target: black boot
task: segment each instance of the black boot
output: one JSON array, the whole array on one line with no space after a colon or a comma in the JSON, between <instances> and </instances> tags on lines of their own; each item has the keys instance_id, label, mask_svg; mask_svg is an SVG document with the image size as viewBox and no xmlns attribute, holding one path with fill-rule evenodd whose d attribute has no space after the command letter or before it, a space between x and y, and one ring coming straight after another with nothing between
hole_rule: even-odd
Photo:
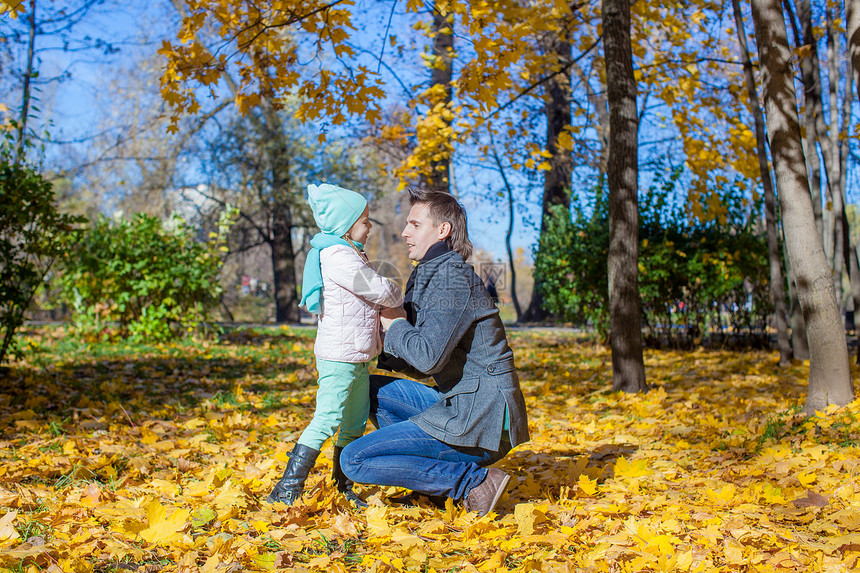
<instances>
[{"instance_id":1,"label":"black boot","mask_svg":"<svg viewBox=\"0 0 860 573\"><path fill-rule=\"evenodd\" d=\"M352 489L353 483L342 471L340 463L340 458L343 447L335 446L333 456L333 475L335 483L339 492L343 493L347 500L353 505L360 508L368 507L368 504L357 495Z\"/></svg>"},{"instance_id":2,"label":"black boot","mask_svg":"<svg viewBox=\"0 0 860 573\"><path fill-rule=\"evenodd\" d=\"M297 443L292 452L287 466L282 477L267 498L268 503L282 502L290 507L301 496L304 484L310 471L313 467L320 451Z\"/></svg>"}]
</instances>

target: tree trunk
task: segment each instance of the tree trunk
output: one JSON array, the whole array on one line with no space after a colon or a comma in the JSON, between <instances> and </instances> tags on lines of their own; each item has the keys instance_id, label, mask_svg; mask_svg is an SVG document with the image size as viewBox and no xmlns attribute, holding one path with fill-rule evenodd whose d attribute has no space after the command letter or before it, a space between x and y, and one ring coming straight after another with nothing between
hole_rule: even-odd
<instances>
[{"instance_id":1,"label":"tree trunk","mask_svg":"<svg viewBox=\"0 0 860 573\"><path fill-rule=\"evenodd\" d=\"M569 208L572 167L572 156L569 150L559 147L558 143L559 137L571 123L571 78L570 71L566 70L555 75L547 84L547 96L545 100L545 111L547 122L546 134L547 150L551 155L549 162L551 167L544 176L543 212L547 213L551 205L562 205ZM572 47L569 41L559 38L554 38L551 47L556 57L559 66L566 66L571 58Z\"/></svg>"},{"instance_id":2,"label":"tree trunk","mask_svg":"<svg viewBox=\"0 0 860 573\"><path fill-rule=\"evenodd\" d=\"M860 262L857 244L853 244L850 249L848 265L849 267L849 274L855 312L855 334L858 344L856 352L856 363L860 365L860 329L856 323L857 313L860 313Z\"/></svg>"},{"instance_id":3,"label":"tree trunk","mask_svg":"<svg viewBox=\"0 0 860 573\"><path fill-rule=\"evenodd\" d=\"M847 38L848 51L854 85L854 90L860 100L860 0L846 0ZM851 254L851 284L855 302L855 313L860 313L860 270L854 271L859 267L858 260L859 255L857 245L854 245ZM857 358L857 363L860 364L860 343L858 343ZM858 341L860 341L860 331L858 331Z\"/></svg>"},{"instance_id":4,"label":"tree trunk","mask_svg":"<svg viewBox=\"0 0 860 573\"><path fill-rule=\"evenodd\" d=\"M796 279L789 259L786 253L785 258L789 283L790 315L793 356L795 359L804 361L810 359L808 339L803 314L797 294ZM785 242L783 238L783 246Z\"/></svg>"},{"instance_id":5,"label":"tree trunk","mask_svg":"<svg viewBox=\"0 0 860 573\"><path fill-rule=\"evenodd\" d=\"M807 106L812 106L812 123L807 126L807 130L813 130L814 139L818 141L827 177L827 184L824 188L824 208L822 212L823 249L828 262L832 266L835 244L833 198L835 185L839 178L836 154L824 120L821 79L821 70L818 46L813 27L811 4L810 0L798 0L798 16L802 27L804 47L808 49L809 59L807 67L802 67L802 77Z\"/></svg>"},{"instance_id":6,"label":"tree trunk","mask_svg":"<svg viewBox=\"0 0 860 573\"><path fill-rule=\"evenodd\" d=\"M551 214L553 205L562 205L569 210L572 167L571 151L558 147L558 137L571 122L571 94L570 85L571 77L569 69L566 65L570 60L572 47L569 41L560 37L554 37L546 42L546 51L554 55L556 64L564 70L554 75L546 84L545 111L547 123L546 132L547 149L551 154L549 161L551 168L544 174L544 191L542 200L541 223L539 237L539 249L546 239L544 235L545 219ZM521 319L526 322L544 321L548 315L542 308L543 298L539 282L541 277L536 277L530 304Z\"/></svg>"},{"instance_id":7,"label":"tree trunk","mask_svg":"<svg viewBox=\"0 0 860 573\"><path fill-rule=\"evenodd\" d=\"M846 67L846 81L842 111L842 132L840 148L840 192L842 199L842 228L843 250L845 261L845 267L848 271L850 288L853 304L852 322L854 327L857 344L857 362L860 363L860 331L857 327L857 317L860 312L860 268L857 257L857 246L851 238L850 226L847 215L847 196L846 191L848 158L849 152L848 135L852 122L855 80L855 61L850 40L851 34L852 18L856 19L860 14L855 14L851 8L854 2L849 0L846 7L849 11L847 15L848 23L848 59ZM853 27L857 27L856 21Z\"/></svg>"},{"instance_id":8,"label":"tree trunk","mask_svg":"<svg viewBox=\"0 0 860 573\"><path fill-rule=\"evenodd\" d=\"M804 114L800 121L805 137L804 153L808 170L813 209L818 234L823 237L824 230L823 226L821 192L820 162L817 151L816 140L816 107L814 94L817 86L818 73L817 68L817 45L813 43L809 50L804 51L800 61L801 75L804 94ZM784 0L784 6L790 18L795 38L795 46L799 49L807 44L805 37L811 38L814 43L812 30L811 9L808 1L801 0L798 5L798 11L804 23L802 35L795 22L791 4L788 0ZM820 114L820 90L819 88L818 110ZM816 55L814 61L812 55L813 49Z\"/></svg>"},{"instance_id":9,"label":"tree trunk","mask_svg":"<svg viewBox=\"0 0 860 573\"><path fill-rule=\"evenodd\" d=\"M758 159L764 194L765 204L766 233L770 273L770 287L774 308L774 319L777 335L781 366L789 364L792 358L792 350L789 338L785 306L784 281L781 268L775 205L775 194L770 174L765 143L764 120L755 83L752 64L750 59L739 0L732 0L741 56L744 65L745 79L752 113L754 118Z\"/></svg>"},{"instance_id":10,"label":"tree trunk","mask_svg":"<svg viewBox=\"0 0 860 573\"><path fill-rule=\"evenodd\" d=\"M453 59L453 24L448 21L447 14L443 14L434 6L432 14L433 18L433 43L432 47L433 63L431 71L431 107L441 103L445 106L449 106L452 99ZM426 179L425 183L428 188L439 191L450 193L450 182L451 158L446 153L444 157L431 163L431 173Z\"/></svg>"},{"instance_id":11,"label":"tree trunk","mask_svg":"<svg viewBox=\"0 0 860 573\"><path fill-rule=\"evenodd\" d=\"M272 258L276 322L281 323L287 322L300 323L300 317L295 260L296 254L292 239L293 221L291 183L291 158L289 146L286 140L282 121L276 110L266 101L263 104L263 117L266 121L258 126L263 144L263 151L266 155L266 165L271 174L271 229L270 242Z\"/></svg>"},{"instance_id":12,"label":"tree trunk","mask_svg":"<svg viewBox=\"0 0 860 573\"><path fill-rule=\"evenodd\" d=\"M847 182L848 160L850 148L849 141L849 131L853 122L854 82L853 62L849 59L846 66L846 77L843 91L845 95L843 99L841 127L839 139L839 150L840 172L839 189L841 198L842 212L845 213L845 206L847 202L846 188Z\"/></svg>"},{"instance_id":13,"label":"tree trunk","mask_svg":"<svg viewBox=\"0 0 860 573\"><path fill-rule=\"evenodd\" d=\"M846 0L848 47L849 57L852 65L854 84L859 100L860 98L860 0Z\"/></svg>"},{"instance_id":14,"label":"tree trunk","mask_svg":"<svg viewBox=\"0 0 860 573\"><path fill-rule=\"evenodd\" d=\"M858 356L860 356L860 332L857 327L857 316L860 316L860 281L860 276L857 275L859 269L856 263L856 246L851 239L848 219L846 210L843 208L841 212L842 228L842 236L840 237L843 247L843 252L844 258L843 263L845 268L848 272L850 294L852 302L852 308L849 313L846 300L846 328L854 330L858 345Z\"/></svg>"},{"instance_id":15,"label":"tree trunk","mask_svg":"<svg viewBox=\"0 0 860 573\"><path fill-rule=\"evenodd\" d=\"M26 128L29 115L29 108L31 97L31 82L34 72L35 39L36 35L36 0L31 0L31 10L29 16L29 30L27 60L27 65L24 77L21 115L18 127L18 138L16 146L16 158L17 162L22 162L25 152Z\"/></svg>"},{"instance_id":16,"label":"tree trunk","mask_svg":"<svg viewBox=\"0 0 860 573\"><path fill-rule=\"evenodd\" d=\"M580 66L574 63L572 67L576 71L581 83L586 90L588 100L597 115L598 123L595 128L600 143L599 178L603 182L606 173L608 161L609 137L610 129L609 124L608 107L606 102L604 93L598 94L593 90L589 81Z\"/></svg>"},{"instance_id":17,"label":"tree trunk","mask_svg":"<svg viewBox=\"0 0 860 573\"><path fill-rule=\"evenodd\" d=\"M842 213L844 209L842 198L842 161L839 146L839 125L838 86L839 76L837 60L837 52L835 32L833 24L832 13L828 6L826 10L829 88L830 120L829 138L831 150L831 170L828 174L829 186L831 190L831 203L833 226L833 246L832 259L833 279L837 305L840 312L840 318L843 306L842 285L844 253L842 235Z\"/></svg>"},{"instance_id":18,"label":"tree trunk","mask_svg":"<svg viewBox=\"0 0 860 573\"><path fill-rule=\"evenodd\" d=\"M521 320L522 312L518 298L516 287L516 270L511 242L512 234L515 220L513 192L506 175L505 169L496 150L492 129L488 125L488 130L493 156L506 189L508 204L509 223L506 235L506 248L511 276L510 284L512 301L514 306L517 322Z\"/></svg>"},{"instance_id":19,"label":"tree trunk","mask_svg":"<svg viewBox=\"0 0 860 573\"><path fill-rule=\"evenodd\" d=\"M793 83L793 72L781 6L779 0L751 0L752 12L760 55L767 125L770 138L788 253L795 273L798 296L807 328L811 356L808 394L804 410L809 415L831 404L844 405L853 400L853 388L849 370L847 348L836 303L830 266L824 256L820 238L816 230L803 154Z\"/></svg>"},{"instance_id":20,"label":"tree trunk","mask_svg":"<svg viewBox=\"0 0 860 573\"><path fill-rule=\"evenodd\" d=\"M274 294L276 310L276 322L281 323L298 323L300 319L297 294L295 264L295 254L292 243L291 231L292 227L291 214L288 208L276 207L273 214L272 237L270 242L272 258L274 285Z\"/></svg>"},{"instance_id":21,"label":"tree trunk","mask_svg":"<svg viewBox=\"0 0 860 573\"><path fill-rule=\"evenodd\" d=\"M516 267L514 263L514 258L511 244L511 240L514 224L514 203L512 190L506 181L506 186L508 198L509 214L509 224L506 236L506 248L511 275L510 286L512 301L515 310L516 322L519 322L522 315L522 311L520 306L517 292Z\"/></svg>"},{"instance_id":22,"label":"tree trunk","mask_svg":"<svg viewBox=\"0 0 860 573\"><path fill-rule=\"evenodd\" d=\"M647 390L642 349L640 300L638 282L638 118L636 106L637 86L633 71L630 32L630 0L602 0L603 35L610 120L609 154L608 169L610 246L608 257L608 282L610 313L610 337L613 371L613 389L634 392Z\"/></svg>"}]
</instances>

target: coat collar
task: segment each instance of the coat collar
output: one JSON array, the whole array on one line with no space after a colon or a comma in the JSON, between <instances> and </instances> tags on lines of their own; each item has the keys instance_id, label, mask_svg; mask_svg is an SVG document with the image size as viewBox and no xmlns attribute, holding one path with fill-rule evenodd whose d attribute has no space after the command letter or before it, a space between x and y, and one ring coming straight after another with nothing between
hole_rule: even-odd
<instances>
[{"instance_id":1,"label":"coat collar","mask_svg":"<svg viewBox=\"0 0 860 573\"><path fill-rule=\"evenodd\" d=\"M451 249L446 241L442 240L430 246L424 256L420 261L419 264L426 263L452 250Z\"/></svg>"},{"instance_id":2,"label":"coat collar","mask_svg":"<svg viewBox=\"0 0 860 573\"><path fill-rule=\"evenodd\" d=\"M422 286L419 289L426 287L426 283L439 267L450 261L456 262L463 259L457 252L450 249L445 242L439 242L431 247L419 263L413 270L407 281L404 294L404 304L410 324L414 324L413 303L413 297L416 284L416 280L420 274Z\"/></svg>"},{"instance_id":3,"label":"coat collar","mask_svg":"<svg viewBox=\"0 0 860 573\"><path fill-rule=\"evenodd\" d=\"M447 248L431 258L424 257L414 271L419 272L423 275L428 272L433 272L441 266L451 261L456 262L456 259L462 260L462 257L457 252ZM428 255L430 252L428 249Z\"/></svg>"}]
</instances>

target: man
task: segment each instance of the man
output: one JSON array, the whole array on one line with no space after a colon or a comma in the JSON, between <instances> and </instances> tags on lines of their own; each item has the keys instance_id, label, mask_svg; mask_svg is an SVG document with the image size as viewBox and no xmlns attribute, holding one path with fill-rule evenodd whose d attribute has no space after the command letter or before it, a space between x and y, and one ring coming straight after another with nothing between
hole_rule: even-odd
<instances>
[{"instance_id":1,"label":"man","mask_svg":"<svg viewBox=\"0 0 860 573\"><path fill-rule=\"evenodd\" d=\"M383 312L382 321L386 333L379 367L422 378L432 374L435 388L414 381L385 376L370 376L371 420L379 429L345 446L341 459L343 473L354 482L400 486L431 496L444 496L463 501L466 509L484 515L493 510L510 478L499 469L485 467L503 458L512 447L529 440L524 398L520 389L513 358L499 314L484 285L471 266L464 262L471 254L472 247L467 235L465 210L451 195L437 191L411 192L411 207L403 235L409 250L409 258L418 262L407 283L403 312Z\"/></svg>"}]
</instances>

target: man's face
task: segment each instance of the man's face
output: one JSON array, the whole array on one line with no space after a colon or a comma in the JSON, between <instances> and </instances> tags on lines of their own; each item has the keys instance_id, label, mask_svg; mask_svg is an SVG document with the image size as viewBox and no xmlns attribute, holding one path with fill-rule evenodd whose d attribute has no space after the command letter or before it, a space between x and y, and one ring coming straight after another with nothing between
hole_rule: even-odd
<instances>
[{"instance_id":1,"label":"man's face","mask_svg":"<svg viewBox=\"0 0 860 573\"><path fill-rule=\"evenodd\" d=\"M408 247L408 258L419 262L425 255L430 247L450 235L450 223L444 222L437 226L433 224L428 204L418 203L412 206L407 217L407 223L401 235L405 240Z\"/></svg>"}]
</instances>

